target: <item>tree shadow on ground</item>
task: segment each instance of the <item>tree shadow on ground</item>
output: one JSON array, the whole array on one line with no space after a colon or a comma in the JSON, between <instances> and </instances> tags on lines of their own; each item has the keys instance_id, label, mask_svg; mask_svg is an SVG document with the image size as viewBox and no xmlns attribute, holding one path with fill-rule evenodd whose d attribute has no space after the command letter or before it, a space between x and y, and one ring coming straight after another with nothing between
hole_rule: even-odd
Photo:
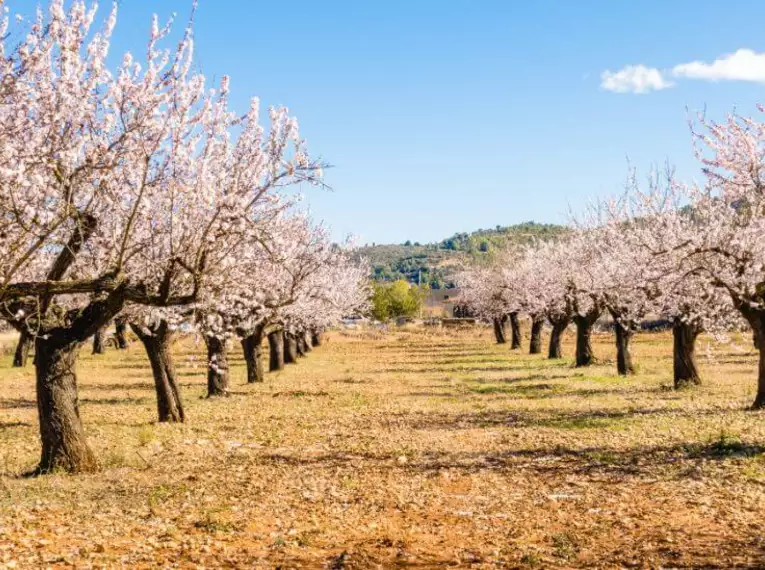
<instances>
[{"instance_id":1,"label":"tree shadow on ground","mask_svg":"<svg viewBox=\"0 0 765 570\"><path fill-rule=\"evenodd\" d=\"M23 398L7 398L5 399L0 399L0 409L8 409L31 408L36 408L37 404L36 400Z\"/></svg>"},{"instance_id":2,"label":"tree shadow on ground","mask_svg":"<svg viewBox=\"0 0 765 570\"><path fill-rule=\"evenodd\" d=\"M80 382L81 392L85 393L91 391L112 391L141 390L154 390L155 387L153 383L147 382L126 382L122 383L118 382L112 382L104 383L100 382L96 383L84 382ZM147 372L146 376L150 376L150 372Z\"/></svg>"},{"instance_id":3,"label":"tree shadow on ground","mask_svg":"<svg viewBox=\"0 0 765 570\"><path fill-rule=\"evenodd\" d=\"M143 405L155 402L153 398L144 396L137 397L124 397L120 398L116 397L110 398L80 398L79 402L83 404L116 406L121 405Z\"/></svg>"},{"instance_id":4,"label":"tree shadow on ground","mask_svg":"<svg viewBox=\"0 0 765 570\"><path fill-rule=\"evenodd\" d=\"M408 374L439 373L470 372L506 372L510 370L521 370L528 367L497 366L493 367L460 365L451 367L440 366L424 367L394 367L365 370L365 373L372 374L382 374L393 373Z\"/></svg>"},{"instance_id":5,"label":"tree shadow on ground","mask_svg":"<svg viewBox=\"0 0 765 570\"><path fill-rule=\"evenodd\" d=\"M30 423L22 421L14 421L6 422L0 421L0 430L12 429L22 427L31 427L34 425Z\"/></svg>"},{"instance_id":6,"label":"tree shadow on ground","mask_svg":"<svg viewBox=\"0 0 765 570\"><path fill-rule=\"evenodd\" d=\"M517 471L521 469L539 474L582 475L594 475L615 476L614 483L619 483L621 478L627 476L645 476L667 468L676 468L672 476L678 478L700 476L696 469L704 463L711 461L723 463L729 461L760 456L765 453L765 446L734 441L716 441L707 443L691 442L665 446L640 446L625 450L602 447L570 448L562 446L550 448L527 448L498 453L470 452L427 452L407 458L407 463L401 463L397 454L365 452L361 453L345 453L339 452L307 456L291 455L276 453L259 455L265 461L293 466L317 466L337 468L373 468L377 470L401 470L415 472L438 472L444 470L455 470L467 473L486 471Z\"/></svg>"},{"instance_id":7,"label":"tree shadow on ground","mask_svg":"<svg viewBox=\"0 0 765 570\"><path fill-rule=\"evenodd\" d=\"M606 428L608 423L615 423L652 415L663 415L669 417L693 417L719 415L722 411L718 409L695 410L691 412L680 409L661 407L649 408L606 410L570 411L541 410L537 412L531 412L519 410L506 410L484 411L472 413L451 414L439 412L422 412L415 414L405 413L392 413L379 420L383 426L418 430L458 430L497 427L511 427L522 428L545 427L568 429Z\"/></svg>"}]
</instances>

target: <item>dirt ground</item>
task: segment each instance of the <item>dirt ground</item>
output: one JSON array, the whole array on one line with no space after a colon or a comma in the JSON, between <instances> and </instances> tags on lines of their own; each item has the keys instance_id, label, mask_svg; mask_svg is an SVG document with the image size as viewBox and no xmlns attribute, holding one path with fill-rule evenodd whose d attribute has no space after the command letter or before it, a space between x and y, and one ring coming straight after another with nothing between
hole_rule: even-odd
<instances>
[{"instance_id":1,"label":"dirt ground","mask_svg":"<svg viewBox=\"0 0 765 570\"><path fill-rule=\"evenodd\" d=\"M152 380L141 345L95 357L84 347L79 367L81 411L89 439L104 466L100 474L80 476L57 474L29 480L18 475L34 466L39 454L33 368L11 369L9 349L0 362L0 568L426 568L446 566L481 568L765 568L765 413L748 411L755 389L756 355L746 341L707 349L708 340L700 340L704 386L679 393L671 389L671 337L658 333L638 335L634 349L639 375L625 380L615 375L613 342L606 334L595 338L600 364L584 371L572 367L572 337L567 337L564 361L551 361L493 344L488 328L463 332L410 331L329 333L329 342L261 385L246 386L242 357L232 348L232 396L226 399L206 400L203 348L189 339L175 346L189 420L185 425L157 425Z\"/></svg>"}]
</instances>

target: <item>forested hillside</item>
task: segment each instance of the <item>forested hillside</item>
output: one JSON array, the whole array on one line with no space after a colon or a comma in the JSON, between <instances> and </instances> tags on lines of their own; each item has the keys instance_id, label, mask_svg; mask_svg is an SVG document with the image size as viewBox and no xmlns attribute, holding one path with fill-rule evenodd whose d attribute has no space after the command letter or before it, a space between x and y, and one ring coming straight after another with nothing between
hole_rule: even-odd
<instances>
[{"instance_id":1,"label":"forested hillside","mask_svg":"<svg viewBox=\"0 0 765 570\"><path fill-rule=\"evenodd\" d=\"M536 239L549 239L561 234L566 229L560 225L527 222L509 226L497 226L492 229L482 229L469 233L457 233L437 243L423 244L419 242L406 241L402 244L375 244L361 248L359 254L370 262L373 272L373 277L378 280L390 280L405 279L413 283L421 282L435 288L447 288L453 286L454 273L462 260L489 257L492 252L506 244L514 243L519 244L528 243Z\"/></svg>"}]
</instances>

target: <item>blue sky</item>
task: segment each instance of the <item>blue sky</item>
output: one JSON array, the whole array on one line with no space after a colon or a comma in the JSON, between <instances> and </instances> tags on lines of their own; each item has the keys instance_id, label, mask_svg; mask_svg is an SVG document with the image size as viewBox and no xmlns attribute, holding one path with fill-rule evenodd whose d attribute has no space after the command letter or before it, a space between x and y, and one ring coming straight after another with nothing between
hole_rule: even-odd
<instances>
[{"instance_id":1,"label":"blue sky","mask_svg":"<svg viewBox=\"0 0 765 570\"><path fill-rule=\"evenodd\" d=\"M752 114L765 86L765 42L761 26L765 5L756 1L683 0L626 2L616 1L362 0L269 2L256 0L200 0L196 29L196 48L201 68L210 78L231 75L234 104L245 111L250 95L258 95L265 104L284 104L298 117L310 150L335 166L326 174L334 192L308 191L313 217L330 225L338 238L352 232L365 242L435 241L457 232L527 221L564 222L568 211L590 198L619 192L626 174L626 157L641 170L669 158L686 179L696 174L685 110L707 108L710 116L721 117L736 105L742 113ZM190 8L191 0L122 0L113 51L143 53L152 11L164 18L178 11L180 29Z\"/></svg>"}]
</instances>

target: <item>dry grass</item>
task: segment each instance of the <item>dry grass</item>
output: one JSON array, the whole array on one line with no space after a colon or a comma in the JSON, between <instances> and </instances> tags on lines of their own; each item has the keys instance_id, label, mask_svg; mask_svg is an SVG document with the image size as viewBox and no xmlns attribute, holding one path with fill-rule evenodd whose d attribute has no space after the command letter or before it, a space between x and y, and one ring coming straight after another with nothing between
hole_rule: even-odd
<instances>
[{"instance_id":1,"label":"dry grass","mask_svg":"<svg viewBox=\"0 0 765 570\"><path fill-rule=\"evenodd\" d=\"M155 424L152 381L140 346L98 357L83 354L80 370L82 414L92 444L105 466L101 473L89 476L52 475L32 480L17 475L34 465L38 451L33 369L11 370L9 355L2 359L0 403L0 567L98 568L295 567L335 568L467 566L487 568L608 567L762 567L765 555L762 524L765 519L765 414L745 410L754 397L755 356L747 346L718 348L714 362L703 359L704 387L678 393L670 390L670 338L657 334L638 336L634 350L641 374L626 381L615 376L612 361L585 371L493 345L487 331L446 333L406 331L386 334L331 334L329 343L259 387L246 386L242 359L234 353L233 396L225 400L205 401L201 348L188 342L176 348L190 422L183 426ZM596 354L613 355L611 340L597 337Z\"/></svg>"}]
</instances>

